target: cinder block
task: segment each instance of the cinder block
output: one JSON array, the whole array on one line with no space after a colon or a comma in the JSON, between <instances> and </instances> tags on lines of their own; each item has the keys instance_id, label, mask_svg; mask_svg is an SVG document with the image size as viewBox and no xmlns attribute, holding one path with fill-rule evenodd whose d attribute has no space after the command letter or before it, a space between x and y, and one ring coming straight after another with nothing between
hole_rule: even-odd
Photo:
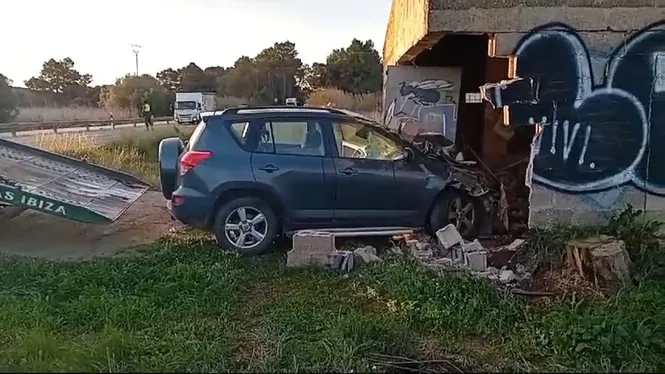
<instances>
[{"instance_id":1,"label":"cinder block","mask_svg":"<svg viewBox=\"0 0 665 374\"><path fill-rule=\"evenodd\" d=\"M313 231L299 231L293 235L293 249L287 253L287 266L291 267L304 266L315 264L322 265L328 265L330 262L330 255L336 252L333 234L327 232Z\"/></svg>"},{"instance_id":2,"label":"cinder block","mask_svg":"<svg viewBox=\"0 0 665 374\"><path fill-rule=\"evenodd\" d=\"M487 251L477 251L479 252L465 253L465 265L469 267L472 271L485 271L487 268Z\"/></svg>"},{"instance_id":3,"label":"cinder block","mask_svg":"<svg viewBox=\"0 0 665 374\"><path fill-rule=\"evenodd\" d=\"M449 224L436 232L436 235L439 241L444 247L445 249L449 249L458 244L462 243L463 239L453 224Z\"/></svg>"},{"instance_id":4,"label":"cinder block","mask_svg":"<svg viewBox=\"0 0 665 374\"><path fill-rule=\"evenodd\" d=\"M476 238L474 241L466 243L462 241L461 246L462 248L465 253L469 253L483 251L485 250L481 243Z\"/></svg>"}]
</instances>

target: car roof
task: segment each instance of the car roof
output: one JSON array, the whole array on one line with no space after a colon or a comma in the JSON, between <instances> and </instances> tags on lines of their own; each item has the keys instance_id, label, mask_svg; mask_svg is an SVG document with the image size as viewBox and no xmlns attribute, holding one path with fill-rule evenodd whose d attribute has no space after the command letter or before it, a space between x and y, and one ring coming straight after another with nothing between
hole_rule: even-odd
<instances>
[{"instance_id":1,"label":"car roof","mask_svg":"<svg viewBox=\"0 0 665 374\"><path fill-rule=\"evenodd\" d=\"M297 114L312 114L329 115L346 116L371 122L375 121L359 113L343 109L323 106L308 106L304 107L282 106L242 106L240 107L234 107L219 111L212 111L200 113L202 118L215 117L219 116L224 117L239 117L252 115L253 116L270 115L283 116Z\"/></svg>"},{"instance_id":2,"label":"car roof","mask_svg":"<svg viewBox=\"0 0 665 374\"><path fill-rule=\"evenodd\" d=\"M293 115L299 115L316 113L323 117L338 118L347 118L374 127L379 131L397 138L401 141L405 141L397 132L360 113L348 110L325 106L305 106L301 107L287 106L240 106L218 111L201 112L201 118L205 121L211 117L227 118L237 120L260 118L267 115L278 118Z\"/></svg>"}]
</instances>

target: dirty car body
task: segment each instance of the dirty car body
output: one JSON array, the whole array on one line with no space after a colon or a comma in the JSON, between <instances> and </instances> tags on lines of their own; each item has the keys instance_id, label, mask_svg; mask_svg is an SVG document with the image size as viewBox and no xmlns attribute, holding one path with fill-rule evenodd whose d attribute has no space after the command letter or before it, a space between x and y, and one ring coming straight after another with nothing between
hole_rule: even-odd
<instances>
[{"instance_id":1,"label":"dirty car body","mask_svg":"<svg viewBox=\"0 0 665 374\"><path fill-rule=\"evenodd\" d=\"M386 228L427 228L436 230L450 223L453 216L467 214L467 230L460 230L466 236L475 235L483 208L479 197L489 192L477 187L467 174L458 171L459 165L450 165L425 153L418 147L361 115L339 109L309 107L303 108L262 107L258 108L236 108L205 115L186 145L177 138L164 139L159 150L162 188L173 218L188 225L213 231L220 246L246 253L259 253L267 250L277 234L288 234L301 229Z\"/></svg>"}]
</instances>

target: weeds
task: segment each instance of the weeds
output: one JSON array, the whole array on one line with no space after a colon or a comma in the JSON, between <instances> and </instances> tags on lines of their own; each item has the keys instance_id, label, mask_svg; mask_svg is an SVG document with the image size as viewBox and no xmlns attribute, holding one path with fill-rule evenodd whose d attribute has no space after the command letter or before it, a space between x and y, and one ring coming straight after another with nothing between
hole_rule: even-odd
<instances>
[{"instance_id":1,"label":"weeds","mask_svg":"<svg viewBox=\"0 0 665 374\"><path fill-rule=\"evenodd\" d=\"M354 111L366 113L372 118L376 118L380 117L381 99L381 94L379 93L354 95L335 88L325 88L311 92L307 101L310 105L321 106L325 106L331 104L338 108L345 108Z\"/></svg>"},{"instance_id":2,"label":"weeds","mask_svg":"<svg viewBox=\"0 0 665 374\"><path fill-rule=\"evenodd\" d=\"M377 265L361 267L345 277L336 272L317 268L285 269L283 252L249 259L218 251L206 235L168 237L151 246L141 248L145 255L76 263L63 263L1 256L0 275L0 371L239 371L254 372L339 371L389 371L376 357L407 357L422 363L449 361L449 366L469 371L552 371L640 372L665 370L665 284L659 275L664 266L658 226L630 207L612 218L606 227L561 228L533 231L526 245L531 249L527 255L537 269L555 269L560 263L567 240L603 233L623 239L638 269L636 281L612 297L586 298L576 292L537 303L518 299L483 280L461 274L440 277L409 260L395 257ZM123 164L141 176L153 173L146 165L155 165L157 141L170 133L121 140L122 146L103 146L82 138L70 144L51 145L51 149L111 166ZM131 168L130 158L141 160Z\"/></svg>"},{"instance_id":3,"label":"weeds","mask_svg":"<svg viewBox=\"0 0 665 374\"><path fill-rule=\"evenodd\" d=\"M665 254L662 248L663 237L661 233L662 222L647 219L643 211L634 209L632 205L628 204L625 209L613 215L605 226L558 226L548 230L533 230L527 245L528 251L521 256L528 261L537 272L542 271L561 268L567 243L572 240L595 235L607 235L623 240L630 257L634 264L640 279L650 276L657 276L662 278L665 273Z\"/></svg>"},{"instance_id":4,"label":"weeds","mask_svg":"<svg viewBox=\"0 0 665 374\"><path fill-rule=\"evenodd\" d=\"M184 139L188 138L192 130L175 128L159 128L155 131L141 136L135 136L135 133L126 133L121 135L119 140L111 144L102 144L95 136L82 132L57 134L42 134L37 139L37 146L46 150L79 159L84 159L91 163L132 174L146 180L155 188L159 188L158 145L162 138L174 136L179 136Z\"/></svg>"},{"instance_id":5,"label":"weeds","mask_svg":"<svg viewBox=\"0 0 665 374\"><path fill-rule=\"evenodd\" d=\"M91 371L246 371L250 372L301 371L387 371L376 357L399 356L425 363L444 360L463 370L546 371L662 371L665 367L664 321L665 317L665 285L652 279L603 299L584 299L575 294L539 303L527 302L500 291L486 281L465 275L439 277L408 259L394 258L377 265L361 267L345 278L336 272L318 268L285 269L283 252L249 259L218 251L206 235L167 237L154 245L142 248L145 255L76 263L63 263L4 257L0 275L0 356L0 371Z\"/></svg>"},{"instance_id":6,"label":"weeds","mask_svg":"<svg viewBox=\"0 0 665 374\"><path fill-rule=\"evenodd\" d=\"M661 233L663 222L652 220L647 220L643 210L636 210L629 204L625 210L613 216L606 227L604 228L603 233L622 239L625 243L631 259L635 265L639 277L644 278L654 277L665 280L665 251L663 251L662 243L663 237Z\"/></svg>"}]
</instances>

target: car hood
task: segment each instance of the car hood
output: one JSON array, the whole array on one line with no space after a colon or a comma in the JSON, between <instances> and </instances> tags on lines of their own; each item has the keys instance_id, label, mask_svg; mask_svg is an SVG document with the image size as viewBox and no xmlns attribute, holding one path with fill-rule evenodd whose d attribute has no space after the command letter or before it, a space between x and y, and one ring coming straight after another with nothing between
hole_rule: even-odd
<instances>
[{"instance_id":1,"label":"car hood","mask_svg":"<svg viewBox=\"0 0 665 374\"><path fill-rule=\"evenodd\" d=\"M407 141L415 148L416 158L414 161L422 164L432 173L446 178L451 186L465 191L471 196L478 197L499 191L494 180L485 169L475 161L467 161L460 158L461 154L455 150L454 143L440 134L432 133L422 133Z\"/></svg>"}]
</instances>

